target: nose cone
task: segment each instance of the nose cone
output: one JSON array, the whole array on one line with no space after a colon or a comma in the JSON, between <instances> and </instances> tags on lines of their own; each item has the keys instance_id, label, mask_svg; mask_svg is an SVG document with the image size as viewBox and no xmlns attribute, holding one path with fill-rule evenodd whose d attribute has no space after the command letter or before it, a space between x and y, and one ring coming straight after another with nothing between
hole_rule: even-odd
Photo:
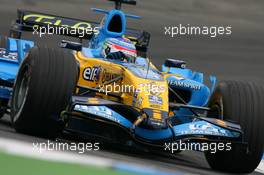
<instances>
[{"instance_id":1,"label":"nose cone","mask_svg":"<svg viewBox=\"0 0 264 175\"><path fill-rule=\"evenodd\" d=\"M142 124L143 128L158 129L168 128L167 127L167 123L166 121L168 117L168 113L167 111L163 111L159 110L146 108L147 109L143 109L143 111L147 116L147 117L146 121Z\"/></svg>"},{"instance_id":2,"label":"nose cone","mask_svg":"<svg viewBox=\"0 0 264 175\"><path fill-rule=\"evenodd\" d=\"M165 128L167 127L167 123L166 121L168 117L168 86L166 81L157 81L145 80L141 80L141 81L140 85L139 83L137 89L140 89L139 90L136 96L136 101L135 105L142 110L142 113L146 115L146 121L142 123L141 127L145 128L158 129ZM142 81L146 81L143 84Z\"/></svg>"}]
</instances>

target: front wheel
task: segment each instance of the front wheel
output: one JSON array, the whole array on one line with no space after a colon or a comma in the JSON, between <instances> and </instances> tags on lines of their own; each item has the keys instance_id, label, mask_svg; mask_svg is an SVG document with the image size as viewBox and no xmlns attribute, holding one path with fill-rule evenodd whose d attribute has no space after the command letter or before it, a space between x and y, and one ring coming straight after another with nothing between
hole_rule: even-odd
<instances>
[{"instance_id":1,"label":"front wheel","mask_svg":"<svg viewBox=\"0 0 264 175\"><path fill-rule=\"evenodd\" d=\"M11 120L16 131L32 135L35 135L47 137L55 137L61 132L64 127L64 122L60 117L60 113L66 108L70 101L73 91L74 93L78 75L78 71L76 61L72 53L64 49L42 48L34 47L29 52L27 56L24 60L21 65L16 79L11 102Z\"/></svg>"},{"instance_id":2,"label":"front wheel","mask_svg":"<svg viewBox=\"0 0 264 175\"><path fill-rule=\"evenodd\" d=\"M221 152L217 152L214 154L206 151L205 155L208 162L211 167L216 170L235 173L249 173L254 171L259 164L263 155L264 141L263 133L264 121L264 89L260 86L255 83L235 81L224 81L219 84L211 98L209 106L212 110L208 113L208 117L215 117L220 119L233 121L239 123L244 133L244 140L248 145L247 150L234 146L231 151Z\"/></svg>"}]
</instances>

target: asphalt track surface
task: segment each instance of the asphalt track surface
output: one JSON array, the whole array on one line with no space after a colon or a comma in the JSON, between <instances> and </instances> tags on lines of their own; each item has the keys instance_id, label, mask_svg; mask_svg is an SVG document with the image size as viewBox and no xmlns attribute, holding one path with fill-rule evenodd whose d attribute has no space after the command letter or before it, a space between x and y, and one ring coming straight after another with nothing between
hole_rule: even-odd
<instances>
[{"instance_id":1,"label":"asphalt track surface","mask_svg":"<svg viewBox=\"0 0 264 175\"><path fill-rule=\"evenodd\" d=\"M189 68L209 74L216 75L220 80L227 79L238 79L244 81L256 81L263 84L264 68L264 29L264 25L263 21L264 13L264 0L232 0L234 1L224 0L220 1L214 0L180 0L140 0L137 7L124 6L124 10L132 14L136 14L142 16L143 20L137 21L129 20L128 25L135 28L141 28L148 31L152 34L151 40L150 53L154 63L158 66L162 64L165 58L176 58L186 60ZM112 9L112 4L103 0L47 0L43 1L39 0L0 0L0 35L7 35L10 24L16 17L16 8L25 9L71 17L98 21L101 16L93 14L90 10L90 7L94 7ZM134 152L124 152L116 149L99 152L89 152L89 154L94 154L99 156L139 163L154 166L162 169L175 170L198 174L220 174L222 173L211 171L209 167L201 153L189 152L181 153L172 158L168 158L163 156L141 155ZM190 24L194 26L232 26L232 34L227 36L222 36L214 38L206 36L193 36L188 35L172 38L164 34L164 26L176 26L179 24ZM0 121L0 137L4 137L11 138L28 142L45 141L44 139L20 134L16 133L11 127L7 115L4 120ZM44 37L39 40L45 42L49 45L55 45L59 37Z\"/></svg>"}]
</instances>

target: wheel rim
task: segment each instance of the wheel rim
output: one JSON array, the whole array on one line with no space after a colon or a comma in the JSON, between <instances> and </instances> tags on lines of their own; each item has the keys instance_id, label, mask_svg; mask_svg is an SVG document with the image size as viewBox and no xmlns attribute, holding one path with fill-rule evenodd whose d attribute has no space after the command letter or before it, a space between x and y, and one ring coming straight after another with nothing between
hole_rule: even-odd
<instances>
[{"instance_id":1,"label":"wheel rim","mask_svg":"<svg viewBox=\"0 0 264 175\"><path fill-rule=\"evenodd\" d=\"M28 73L29 72L29 68L27 65L23 68L22 75L20 77L17 81L16 90L14 96L14 110L16 114L14 118L14 120L15 122L18 118L20 112L24 105L25 104L28 92L30 77Z\"/></svg>"}]
</instances>

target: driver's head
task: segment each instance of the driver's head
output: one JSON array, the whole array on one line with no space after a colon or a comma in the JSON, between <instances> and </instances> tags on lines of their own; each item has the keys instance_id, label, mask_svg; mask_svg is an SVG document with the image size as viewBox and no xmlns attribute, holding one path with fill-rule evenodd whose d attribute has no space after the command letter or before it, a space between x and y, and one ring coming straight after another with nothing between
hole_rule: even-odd
<instances>
[{"instance_id":1,"label":"driver's head","mask_svg":"<svg viewBox=\"0 0 264 175\"><path fill-rule=\"evenodd\" d=\"M129 62L135 62L136 56L137 58L137 53L135 45L128 39L123 38L119 37L121 38L110 38L106 39L104 43L103 42L102 54L105 58L109 58L114 56L113 55L117 57L118 58L110 58L113 59L118 59L123 60Z\"/></svg>"}]
</instances>

